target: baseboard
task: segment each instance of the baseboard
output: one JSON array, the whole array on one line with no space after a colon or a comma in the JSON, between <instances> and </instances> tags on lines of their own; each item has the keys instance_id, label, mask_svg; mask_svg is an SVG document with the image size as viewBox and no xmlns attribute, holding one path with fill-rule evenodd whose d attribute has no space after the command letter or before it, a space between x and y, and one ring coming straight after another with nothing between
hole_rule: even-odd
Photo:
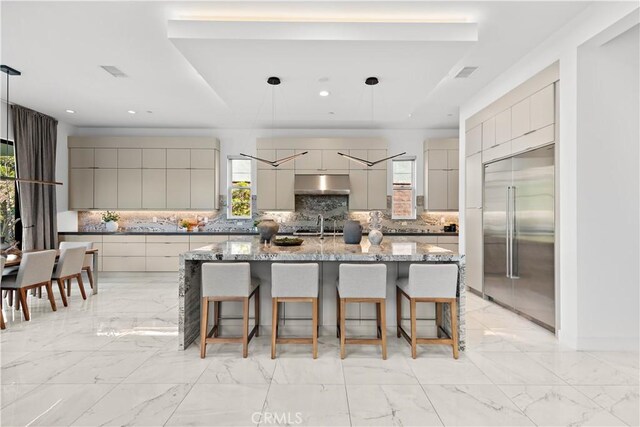
<instances>
[{"instance_id":1,"label":"baseboard","mask_svg":"<svg viewBox=\"0 0 640 427\"><path fill-rule=\"evenodd\" d=\"M577 341L577 350L586 351L633 351L638 352L640 349L640 339L637 337L633 338L602 337L579 337Z\"/></svg>"}]
</instances>

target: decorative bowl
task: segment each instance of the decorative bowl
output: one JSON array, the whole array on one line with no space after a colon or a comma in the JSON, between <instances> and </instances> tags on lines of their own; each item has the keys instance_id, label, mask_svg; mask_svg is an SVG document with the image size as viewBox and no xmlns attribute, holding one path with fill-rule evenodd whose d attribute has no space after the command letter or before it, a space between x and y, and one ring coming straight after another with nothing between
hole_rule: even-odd
<instances>
[{"instance_id":1,"label":"decorative bowl","mask_svg":"<svg viewBox=\"0 0 640 427\"><path fill-rule=\"evenodd\" d=\"M277 246L301 246L304 241L304 240L300 238L290 237L282 237L280 238L276 238L271 242Z\"/></svg>"}]
</instances>

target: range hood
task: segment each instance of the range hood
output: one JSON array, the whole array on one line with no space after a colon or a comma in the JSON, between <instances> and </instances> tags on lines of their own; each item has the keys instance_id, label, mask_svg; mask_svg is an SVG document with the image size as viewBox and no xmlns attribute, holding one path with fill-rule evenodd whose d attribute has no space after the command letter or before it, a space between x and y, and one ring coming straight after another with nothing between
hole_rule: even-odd
<instances>
[{"instance_id":1,"label":"range hood","mask_svg":"<svg viewBox=\"0 0 640 427\"><path fill-rule=\"evenodd\" d=\"M350 186L349 175L343 174L345 175L295 175L294 193L297 195L348 195L350 192Z\"/></svg>"}]
</instances>

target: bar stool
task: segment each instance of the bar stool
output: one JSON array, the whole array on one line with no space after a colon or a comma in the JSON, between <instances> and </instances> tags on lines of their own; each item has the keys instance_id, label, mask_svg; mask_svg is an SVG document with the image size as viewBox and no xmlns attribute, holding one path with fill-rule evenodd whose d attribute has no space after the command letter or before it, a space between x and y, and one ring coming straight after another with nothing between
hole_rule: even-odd
<instances>
[{"instance_id":1,"label":"bar stool","mask_svg":"<svg viewBox=\"0 0 640 427\"><path fill-rule=\"evenodd\" d=\"M245 262L231 263L202 263L202 294L201 317L201 334L200 338L201 358L206 356L206 345L210 343L243 343L243 359L248 357L248 342L255 336L259 336L259 320L260 316L259 295L259 280L250 276L250 264ZM219 337L220 317L220 304L224 301L239 301L243 303L243 337ZM253 296L255 305L255 326L249 333L249 300ZM213 302L214 310L214 326L208 333L209 302Z\"/></svg>"},{"instance_id":2,"label":"bar stool","mask_svg":"<svg viewBox=\"0 0 640 427\"><path fill-rule=\"evenodd\" d=\"M383 361L387 359L386 322L386 265L382 264L367 265L363 264L340 264L339 269L339 276L337 290L337 315L339 323L338 335L340 339L341 352L341 359L345 358L345 344L381 345ZM345 325L346 307L347 303L376 303L377 331L377 339L347 339Z\"/></svg>"},{"instance_id":3,"label":"bar stool","mask_svg":"<svg viewBox=\"0 0 640 427\"><path fill-rule=\"evenodd\" d=\"M276 343L291 344L312 344L313 359L317 359L318 317L319 265L316 263L294 264L272 263L272 270L271 287L272 299L272 326L271 349L271 358L276 359ZM312 304L312 338L278 338L278 306L279 302L308 302Z\"/></svg>"},{"instance_id":4,"label":"bar stool","mask_svg":"<svg viewBox=\"0 0 640 427\"><path fill-rule=\"evenodd\" d=\"M397 318L397 337L403 336L411 345L412 358L416 358L417 344L451 344L453 351L453 356L456 360L459 354L458 343L458 332L457 301L456 296L458 276L458 266L454 264L426 264L422 265L412 264L409 268L409 277L398 277L396 284ZM418 338L416 327L416 303L429 302L436 304L436 327L438 332L442 332L448 338ZM410 335L401 327L402 301L403 294L410 301L410 313L411 333ZM448 303L450 307L450 323L452 332L450 338L442 326L442 303Z\"/></svg>"}]
</instances>

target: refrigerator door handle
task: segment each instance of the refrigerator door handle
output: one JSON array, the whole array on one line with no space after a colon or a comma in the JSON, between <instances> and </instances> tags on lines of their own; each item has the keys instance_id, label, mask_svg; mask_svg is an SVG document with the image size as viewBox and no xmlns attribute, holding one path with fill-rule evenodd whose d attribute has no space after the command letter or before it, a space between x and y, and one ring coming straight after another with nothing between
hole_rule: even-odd
<instances>
[{"instance_id":1,"label":"refrigerator door handle","mask_svg":"<svg viewBox=\"0 0 640 427\"><path fill-rule=\"evenodd\" d=\"M511 240L510 229L510 207L511 205L510 200L511 188L509 185L506 190L506 211L505 209L506 217L506 229L505 238L506 260L506 277L509 278L511 277L510 271L511 261L510 244Z\"/></svg>"},{"instance_id":2,"label":"refrigerator door handle","mask_svg":"<svg viewBox=\"0 0 640 427\"><path fill-rule=\"evenodd\" d=\"M511 232L510 245L510 263L509 270L510 278L515 279L519 278L517 270L517 255L517 247L514 252L514 247L516 244L516 212L517 208L516 203L516 187L512 185L511 190L511 203L510 220L511 224L510 228ZM514 260L516 267L516 271L514 271Z\"/></svg>"}]
</instances>

